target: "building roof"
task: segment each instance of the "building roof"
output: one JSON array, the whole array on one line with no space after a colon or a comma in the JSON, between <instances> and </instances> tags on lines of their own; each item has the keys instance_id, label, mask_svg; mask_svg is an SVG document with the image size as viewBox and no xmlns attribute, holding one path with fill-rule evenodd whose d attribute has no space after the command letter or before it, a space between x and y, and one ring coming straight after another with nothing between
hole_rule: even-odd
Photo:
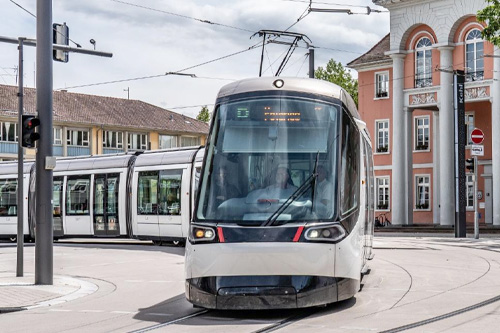
<instances>
[{"instance_id":1,"label":"building roof","mask_svg":"<svg viewBox=\"0 0 500 333\"><path fill-rule=\"evenodd\" d=\"M112 127L135 128L142 130L152 130L164 132L207 134L209 129L209 125L201 121L137 100L132 100L92 95L88 95L63 91L53 91L53 123L69 123L75 125L102 125ZM18 101L18 86L0 85L0 116L17 117ZM32 88L24 88L24 111L27 115L36 113L36 90Z\"/></svg>"},{"instance_id":2,"label":"building roof","mask_svg":"<svg viewBox=\"0 0 500 333\"><path fill-rule=\"evenodd\" d=\"M375 45L368 51L364 54L347 64L347 68L348 67L354 68L374 63L378 63L390 60L390 57L384 53L390 50L390 33L384 37Z\"/></svg>"}]
</instances>

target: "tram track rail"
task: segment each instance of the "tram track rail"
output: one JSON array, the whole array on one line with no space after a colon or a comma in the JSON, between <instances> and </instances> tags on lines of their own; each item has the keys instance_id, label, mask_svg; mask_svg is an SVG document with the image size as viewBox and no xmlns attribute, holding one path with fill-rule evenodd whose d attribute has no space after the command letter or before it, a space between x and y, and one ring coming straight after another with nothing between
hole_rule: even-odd
<instances>
[{"instance_id":1,"label":"tram track rail","mask_svg":"<svg viewBox=\"0 0 500 333\"><path fill-rule=\"evenodd\" d=\"M485 300L447 313L422 320L381 331L379 333L396 333L420 327L456 316L469 312L500 301L500 294ZM475 279L459 286L455 287L434 295L409 303L399 306L404 306L432 298L466 286L478 281L486 276L491 271L491 264L490 260L480 256L475 256L486 261L488 265L488 269ZM483 247L476 247L468 245L452 244L445 244L441 243L438 245L449 247L458 247L485 251L497 253L500 251ZM362 316L363 317L390 310L396 307L397 304L406 296L408 292L391 307L377 312ZM437 244L426 242L431 245L435 245ZM386 260L386 262L392 263L391 262ZM496 262L497 261L493 260L491 261Z\"/></svg>"},{"instance_id":2,"label":"tram track rail","mask_svg":"<svg viewBox=\"0 0 500 333\"><path fill-rule=\"evenodd\" d=\"M171 320L161 323L153 325L143 328L136 330L131 331L128 333L141 333L148 332L159 329L187 320L197 317L210 312L212 310L208 310L204 310L198 311L185 316L184 316Z\"/></svg>"},{"instance_id":3,"label":"tram track rail","mask_svg":"<svg viewBox=\"0 0 500 333\"><path fill-rule=\"evenodd\" d=\"M306 318L310 316L319 312L321 308L309 308L305 309L299 313L288 317L279 321L262 328L258 330L251 332L254 333L267 333L276 331Z\"/></svg>"}]
</instances>

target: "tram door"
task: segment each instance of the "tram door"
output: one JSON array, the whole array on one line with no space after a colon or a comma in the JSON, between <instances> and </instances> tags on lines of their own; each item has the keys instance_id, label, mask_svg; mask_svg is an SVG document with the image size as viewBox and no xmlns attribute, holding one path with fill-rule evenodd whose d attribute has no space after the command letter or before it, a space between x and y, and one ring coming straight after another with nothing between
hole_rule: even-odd
<instances>
[{"instance_id":1,"label":"tram door","mask_svg":"<svg viewBox=\"0 0 500 333\"><path fill-rule=\"evenodd\" d=\"M54 177L53 182L53 236L55 237L64 236L63 219L63 214L62 210L63 204L62 205L63 199L63 177Z\"/></svg>"},{"instance_id":2,"label":"tram door","mask_svg":"<svg viewBox=\"0 0 500 333\"><path fill-rule=\"evenodd\" d=\"M182 230L181 226L182 222L181 209L181 202L183 197L182 184L182 180L183 170L178 169L174 170L160 170L159 174L158 191L158 217L160 237L182 237ZM186 209L188 206L190 201L187 201ZM188 192L188 189L183 191Z\"/></svg>"},{"instance_id":3,"label":"tram door","mask_svg":"<svg viewBox=\"0 0 500 333\"><path fill-rule=\"evenodd\" d=\"M119 174L96 174L94 177L94 212L93 217L94 235L99 236L119 236L120 232L119 228L118 213L118 196Z\"/></svg>"}]
</instances>

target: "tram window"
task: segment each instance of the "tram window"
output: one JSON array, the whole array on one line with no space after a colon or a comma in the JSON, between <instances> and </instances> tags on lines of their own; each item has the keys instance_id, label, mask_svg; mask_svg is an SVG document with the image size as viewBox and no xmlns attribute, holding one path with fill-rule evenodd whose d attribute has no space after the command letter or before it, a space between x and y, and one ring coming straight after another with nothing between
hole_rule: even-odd
<instances>
[{"instance_id":1,"label":"tram window","mask_svg":"<svg viewBox=\"0 0 500 333\"><path fill-rule=\"evenodd\" d=\"M104 200L104 196L106 191L105 186L105 179L103 178L97 178L94 183L95 189L94 188L95 193L94 200L94 215L102 215L104 212L104 207L105 205Z\"/></svg>"},{"instance_id":2,"label":"tram window","mask_svg":"<svg viewBox=\"0 0 500 333\"><path fill-rule=\"evenodd\" d=\"M352 123L350 119L344 111L342 122L342 137L341 160L340 188L341 206L341 213L347 213L358 205L359 188L359 133L356 127Z\"/></svg>"},{"instance_id":3,"label":"tram window","mask_svg":"<svg viewBox=\"0 0 500 333\"><path fill-rule=\"evenodd\" d=\"M66 215L89 215L89 205L90 183L90 176L88 175L86 176L76 176L68 177L67 185L66 208Z\"/></svg>"},{"instance_id":4,"label":"tram window","mask_svg":"<svg viewBox=\"0 0 500 333\"><path fill-rule=\"evenodd\" d=\"M17 216L17 179L0 179L0 216Z\"/></svg>"},{"instance_id":5,"label":"tram window","mask_svg":"<svg viewBox=\"0 0 500 333\"><path fill-rule=\"evenodd\" d=\"M194 179L195 185L194 183L195 187L195 195L197 191L198 190L200 178L201 172L201 167L196 167L195 172L195 181Z\"/></svg>"},{"instance_id":6,"label":"tram window","mask_svg":"<svg viewBox=\"0 0 500 333\"><path fill-rule=\"evenodd\" d=\"M139 172L138 185L138 209L137 213L141 215L157 215L158 181L158 171L145 171L143 172Z\"/></svg>"},{"instance_id":7,"label":"tram window","mask_svg":"<svg viewBox=\"0 0 500 333\"><path fill-rule=\"evenodd\" d=\"M181 193L181 186L182 170L160 170L159 202L159 211L158 209L160 215L180 215Z\"/></svg>"},{"instance_id":8,"label":"tram window","mask_svg":"<svg viewBox=\"0 0 500 333\"><path fill-rule=\"evenodd\" d=\"M63 179L59 177L53 179L53 216L61 216L62 212L61 209L62 197L63 183Z\"/></svg>"},{"instance_id":9,"label":"tram window","mask_svg":"<svg viewBox=\"0 0 500 333\"><path fill-rule=\"evenodd\" d=\"M114 215L118 214L118 203L116 199L118 198L118 176L108 176L107 181L107 213L110 214L114 214Z\"/></svg>"}]
</instances>

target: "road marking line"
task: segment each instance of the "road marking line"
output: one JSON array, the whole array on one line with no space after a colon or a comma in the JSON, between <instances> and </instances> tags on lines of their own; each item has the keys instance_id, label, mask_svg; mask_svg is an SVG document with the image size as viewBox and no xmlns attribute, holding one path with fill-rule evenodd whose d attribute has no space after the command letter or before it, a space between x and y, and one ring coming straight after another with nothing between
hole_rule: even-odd
<instances>
[{"instance_id":1,"label":"road marking line","mask_svg":"<svg viewBox=\"0 0 500 333\"><path fill-rule=\"evenodd\" d=\"M136 314L139 312L135 311L136 312L130 311L111 311L111 313L120 314Z\"/></svg>"},{"instance_id":2,"label":"road marking line","mask_svg":"<svg viewBox=\"0 0 500 333\"><path fill-rule=\"evenodd\" d=\"M56 312L72 312L72 310L58 309L49 309L49 311Z\"/></svg>"},{"instance_id":3,"label":"road marking line","mask_svg":"<svg viewBox=\"0 0 500 333\"><path fill-rule=\"evenodd\" d=\"M78 312L91 313L102 313L105 311L103 310L78 310Z\"/></svg>"}]
</instances>

